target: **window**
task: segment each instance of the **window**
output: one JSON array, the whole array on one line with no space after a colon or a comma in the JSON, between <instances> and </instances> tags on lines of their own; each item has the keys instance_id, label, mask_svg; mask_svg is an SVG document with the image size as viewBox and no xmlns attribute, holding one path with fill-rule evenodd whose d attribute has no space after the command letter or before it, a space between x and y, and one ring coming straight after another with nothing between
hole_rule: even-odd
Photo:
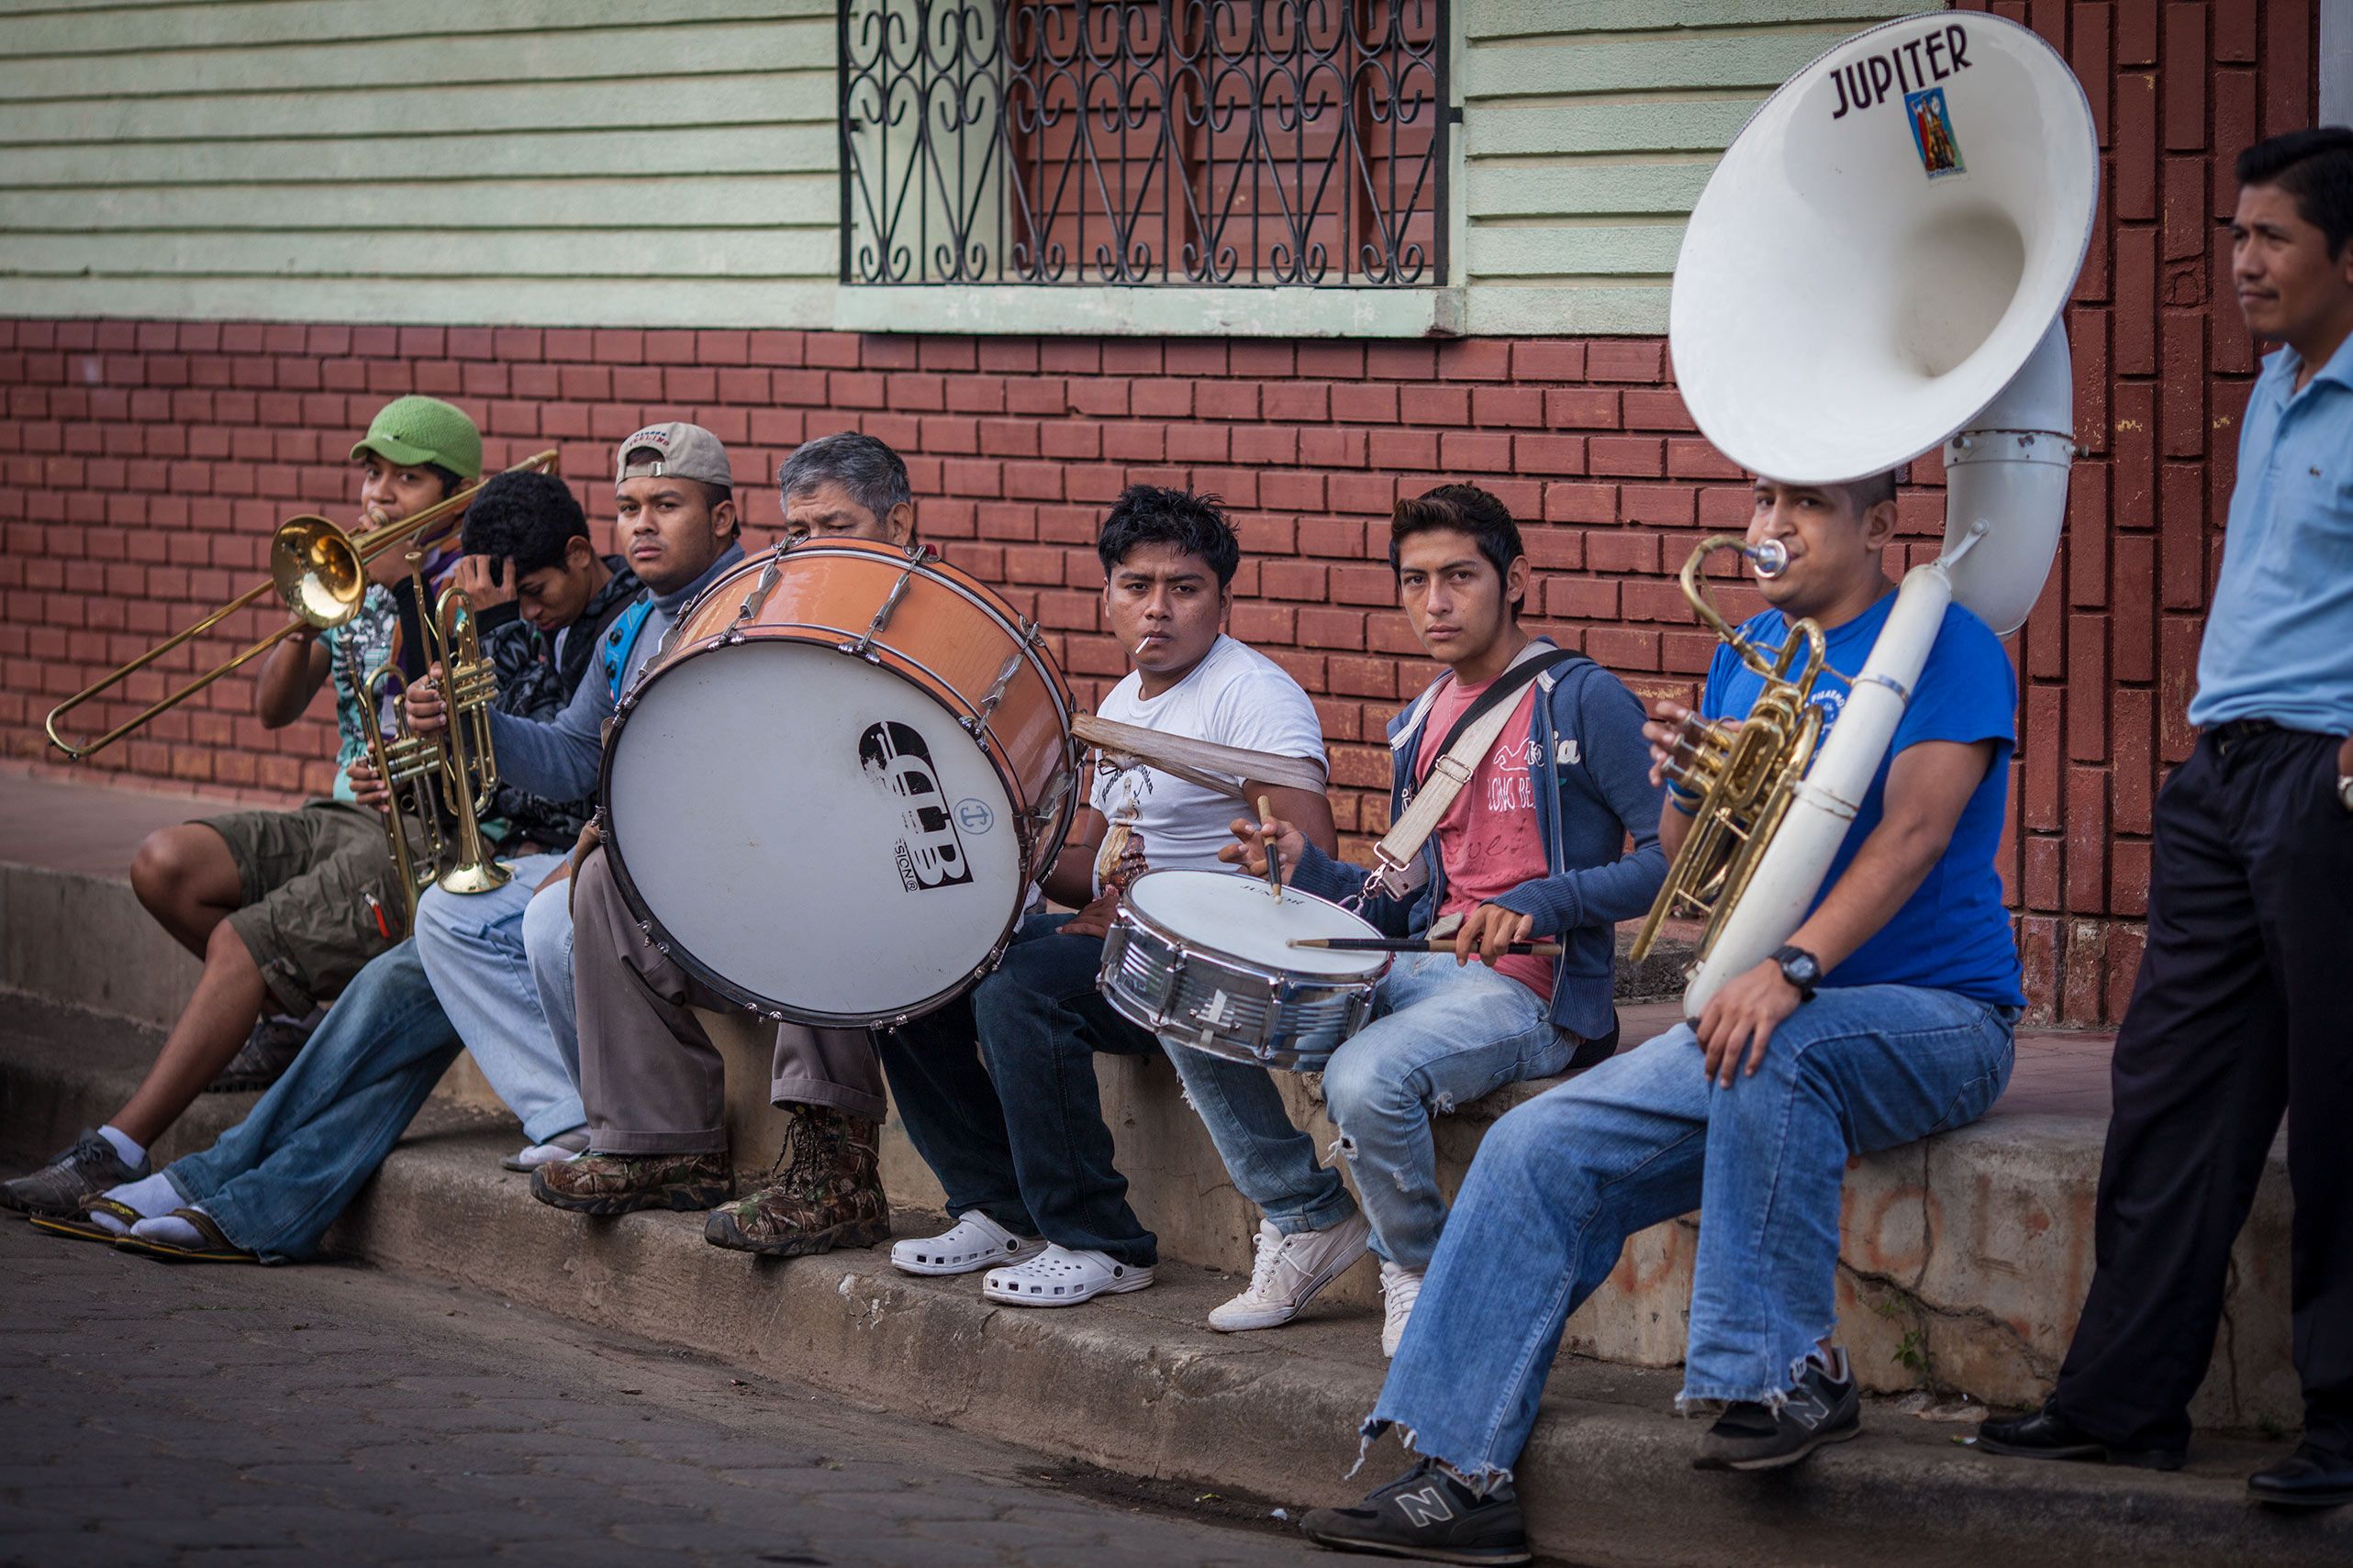
<instances>
[{"instance_id":1,"label":"window","mask_svg":"<svg viewBox=\"0 0 2353 1568\"><path fill-rule=\"evenodd\" d=\"M1426 288L1445 285L1448 19L1444 0L846 0L839 11L842 282L861 284L1223 285Z\"/></svg>"}]
</instances>

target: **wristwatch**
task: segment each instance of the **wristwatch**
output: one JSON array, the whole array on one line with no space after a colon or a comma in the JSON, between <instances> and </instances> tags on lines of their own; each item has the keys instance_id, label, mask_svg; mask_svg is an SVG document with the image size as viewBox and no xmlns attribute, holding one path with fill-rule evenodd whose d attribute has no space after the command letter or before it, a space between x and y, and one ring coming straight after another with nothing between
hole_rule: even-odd
<instances>
[{"instance_id":1,"label":"wristwatch","mask_svg":"<svg viewBox=\"0 0 2353 1568\"><path fill-rule=\"evenodd\" d=\"M2337 779L2337 795L2340 804L2348 814L2353 814L2353 775L2340 774Z\"/></svg>"},{"instance_id":2,"label":"wristwatch","mask_svg":"<svg viewBox=\"0 0 2353 1568\"><path fill-rule=\"evenodd\" d=\"M1772 955L1784 978L1799 992L1801 1002L1812 1001L1822 975L1821 964L1812 953L1793 945L1785 945Z\"/></svg>"}]
</instances>

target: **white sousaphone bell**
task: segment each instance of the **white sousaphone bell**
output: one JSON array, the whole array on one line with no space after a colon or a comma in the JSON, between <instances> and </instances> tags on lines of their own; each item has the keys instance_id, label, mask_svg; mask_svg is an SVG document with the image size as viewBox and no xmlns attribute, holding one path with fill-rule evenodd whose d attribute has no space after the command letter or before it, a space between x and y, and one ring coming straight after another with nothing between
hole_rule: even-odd
<instances>
[{"instance_id":1,"label":"white sousaphone bell","mask_svg":"<svg viewBox=\"0 0 2353 1568\"><path fill-rule=\"evenodd\" d=\"M1906 574L1887 624L1736 907L1730 909L1685 994L1691 1018L1724 981L1764 960L1801 924L1888 746L1950 600L1958 600L2005 637L2024 623L2048 574L2064 517L2072 443L2072 373L2061 317L2087 250L2100 179L2096 134L2083 90L2064 61L2031 30L1991 15L1949 12L1894 21L1848 38L1790 78L1752 117L1718 165L1694 210L1674 274L1669 338L1681 395L1698 427L1726 457L1758 474L1801 484L1853 481L1895 469L1941 444L1948 485L1942 558Z\"/></svg>"}]
</instances>

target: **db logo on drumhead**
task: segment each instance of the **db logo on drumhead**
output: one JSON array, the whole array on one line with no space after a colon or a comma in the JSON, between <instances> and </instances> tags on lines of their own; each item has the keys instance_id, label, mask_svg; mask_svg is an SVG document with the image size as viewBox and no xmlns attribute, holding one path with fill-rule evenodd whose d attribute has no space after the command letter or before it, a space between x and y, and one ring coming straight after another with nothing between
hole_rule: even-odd
<instances>
[{"instance_id":1,"label":"db logo on drumhead","mask_svg":"<svg viewBox=\"0 0 2353 1568\"><path fill-rule=\"evenodd\" d=\"M899 821L905 835L893 851L903 885L909 892L970 884L973 877L940 784L932 756L919 731L897 721L870 725L860 737L859 757L868 776L904 801Z\"/></svg>"}]
</instances>

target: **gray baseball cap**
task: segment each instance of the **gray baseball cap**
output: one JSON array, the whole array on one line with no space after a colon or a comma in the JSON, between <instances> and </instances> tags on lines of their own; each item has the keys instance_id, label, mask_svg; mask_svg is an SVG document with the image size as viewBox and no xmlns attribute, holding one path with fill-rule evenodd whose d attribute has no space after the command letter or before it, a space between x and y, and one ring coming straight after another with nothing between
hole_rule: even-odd
<instances>
[{"instance_id":1,"label":"gray baseball cap","mask_svg":"<svg viewBox=\"0 0 2353 1568\"><path fill-rule=\"evenodd\" d=\"M644 427L622 440L616 449L617 482L630 478L670 474L731 488L733 484L730 458L722 443L710 430L693 424L676 421Z\"/></svg>"}]
</instances>

